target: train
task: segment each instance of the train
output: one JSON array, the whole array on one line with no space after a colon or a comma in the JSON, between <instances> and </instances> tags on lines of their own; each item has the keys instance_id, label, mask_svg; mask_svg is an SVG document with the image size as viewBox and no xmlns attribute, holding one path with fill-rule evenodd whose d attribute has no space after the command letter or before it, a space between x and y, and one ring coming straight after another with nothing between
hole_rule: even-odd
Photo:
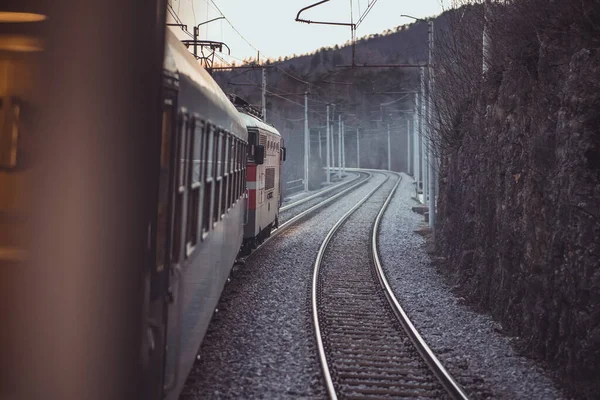
<instances>
[{"instance_id":1,"label":"train","mask_svg":"<svg viewBox=\"0 0 600 400\"><path fill-rule=\"evenodd\" d=\"M57 275L63 270L63 296L73 304L84 304L79 297L87 290L97 294L110 287L111 298L98 298L104 311L92 323L84 312L74 324L101 326L113 333L103 336L87 335L84 353L91 360L94 346L113 355L94 365L83 357L76 362L57 350L64 339L48 335L31 347L31 351L44 344L42 353L63 367L61 375L18 388L23 375L35 375L31 366L20 369L14 358L2 357L3 371L13 371L11 376L0 376L0 395L23 390L28 396L43 393L58 398L117 398L127 391L125 398L177 400L189 373L225 285L236 260L249 254L278 227L281 202L281 173L287 151L280 132L262 119L262 114L236 95L227 95L165 23L166 2L154 1L158 14L146 8L146 20L133 25L144 28L164 50L158 53L152 46L144 47L145 55L154 55L148 67L134 61L122 67L124 73L143 70L137 92L148 94L146 102L121 89L106 88L120 93L132 110L131 115L119 111L111 126L118 126L121 136L105 131L105 138L113 147L94 141L97 155L110 147L115 153L111 157L93 157L94 167L85 159L80 169L90 174L102 174L101 168L113 171L104 189L95 191L96 198L79 208L67 208L50 196L40 215L48 216L46 208L53 207L67 219L72 211L94 216L101 212L104 218L84 220L76 227L65 223L62 228L51 228L48 219L28 219L38 205L23 188L35 181L36 155L42 158L45 148L34 143L40 137L19 118L19 111L50 104L47 98L22 100L33 92L28 76L38 74L44 64L39 57L23 63L20 55L1 48L2 67L15 75L14 84L2 87L3 109L0 142L0 189L4 196L0 204L0 281L7 297L19 283L19 268L53 263ZM16 327L21 314L39 315L24 304L0 315L9 328L3 331L3 347L17 349L25 338ZM98 271L100 266L91 254L104 254L105 276L80 280L76 289L69 291L67 267L70 260L80 260L72 265L80 271ZM55 193L56 187L66 186L83 191L81 181L60 174L65 170L48 168L44 177L56 179L54 186L40 187L40 192ZM101 382L110 389L87 392L73 381L64 381L70 372ZM65 305L45 296L44 290L27 294L39 304L47 300L47 313L61 314ZM85 243L86 255L73 248L73 258L65 258L64 246L59 254L57 243ZM37 282L37 274L31 287L57 287L61 284L51 278ZM26 234L37 229L44 242L29 243ZM71 143L88 138L65 138L53 131L57 143ZM114 77L114 71L98 69L98 78ZM102 30L101 15L87 22ZM113 164L122 162L130 166L117 174ZM48 328L38 319L27 329ZM79 117L63 112L60 123ZM135 125L139 124L126 140L121 133ZM56 117L42 109L42 122ZM118 48L116 36L102 39ZM62 77L66 81L72 78L64 72L49 71ZM123 267L116 275L107 272L116 265ZM75 326L56 318L55 326ZM80 341L74 340L68 344L74 353ZM114 342L115 338L128 336L130 341ZM54 152L46 157L59 163ZM85 108L99 122L102 117ZM113 196L119 186L121 201ZM115 106L108 101L103 113ZM162 66L158 69L158 54L162 55ZM58 114L61 101L51 111ZM88 148L74 146L86 154ZM84 83L88 90L95 82ZM48 132L48 124L38 130ZM123 377L135 376L131 383ZM53 339L55 346L45 347ZM120 217L123 225L116 227Z\"/></svg>"},{"instance_id":2,"label":"train","mask_svg":"<svg viewBox=\"0 0 600 400\"><path fill-rule=\"evenodd\" d=\"M151 331L152 341L158 344L157 366L164 357L164 371L158 374L157 383L163 375L163 387L167 399L175 399L185 383L226 281L237 258L248 254L278 226L279 208L281 204L281 169L286 152L279 130L261 120L261 115L242 99L234 95L227 96L187 49L171 31L167 29L166 36L163 93L163 116L161 140L160 182L157 209L155 244L155 277L152 282L151 301L158 299L158 303L150 308L161 325ZM169 293L169 303L166 309L160 305L161 293Z\"/></svg>"}]
</instances>

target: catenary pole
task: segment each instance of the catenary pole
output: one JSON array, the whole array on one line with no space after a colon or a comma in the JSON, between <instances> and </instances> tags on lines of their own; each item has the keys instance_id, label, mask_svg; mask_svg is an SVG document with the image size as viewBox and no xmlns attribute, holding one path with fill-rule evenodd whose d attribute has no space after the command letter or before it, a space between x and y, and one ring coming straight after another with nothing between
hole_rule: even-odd
<instances>
[{"instance_id":1,"label":"catenary pole","mask_svg":"<svg viewBox=\"0 0 600 400\"><path fill-rule=\"evenodd\" d=\"M326 178L326 182L330 184L330 175L331 159L330 146L331 148L330 141L330 117L329 113L330 109L328 104L327 106L326 123L326 154L327 152L326 161L327 169Z\"/></svg>"},{"instance_id":2,"label":"catenary pole","mask_svg":"<svg viewBox=\"0 0 600 400\"><path fill-rule=\"evenodd\" d=\"M387 125L387 141L388 159L388 170L391 171L391 146L390 129L389 122Z\"/></svg>"},{"instance_id":3,"label":"catenary pole","mask_svg":"<svg viewBox=\"0 0 600 400\"><path fill-rule=\"evenodd\" d=\"M266 111L266 89L267 81L266 68L262 68L262 111L263 119L266 123L267 120Z\"/></svg>"},{"instance_id":4,"label":"catenary pole","mask_svg":"<svg viewBox=\"0 0 600 400\"><path fill-rule=\"evenodd\" d=\"M360 168L360 135L358 126L356 129L357 153L357 168Z\"/></svg>"},{"instance_id":5,"label":"catenary pole","mask_svg":"<svg viewBox=\"0 0 600 400\"><path fill-rule=\"evenodd\" d=\"M429 226L433 231L435 224L436 212L435 207L436 189L435 191L436 175L436 158L434 149L433 112L434 103L433 98L434 73L433 62L434 36L434 22L429 20L429 67L428 65L429 73L429 144L428 148L429 154L428 160L429 182Z\"/></svg>"},{"instance_id":6,"label":"catenary pole","mask_svg":"<svg viewBox=\"0 0 600 400\"><path fill-rule=\"evenodd\" d=\"M305 124L304 125L304 190L308 192L308 180L309 176L308 172L309 168L309 150L310 144L309 140L308 117L308 92L305 92L305 116L304 120Z\"/></svg>"},{"instance_id":7,"label":"catenary pole","mask_svg":"<svg viewBox=\"0 0 600 400\"><path fill-rule=\"evenodd\" d=\"M406 146L407 150L407 167L406 171L407 175L411 176L411 135L410 128L411 122L408 118L407 121L407 142Z\"/></svg>"},{"instance_id":8,"label":"catenary pole","mask_svg":"<svg viewBox=\"0 0 600 400\"><path fill-rule=\"evenodd\" d=\"M338 117L338 178L342 179L341 178L342 174L342 125L341 114L339 114Z\"/></svg>"},{"instance_id":9,"label":"catenary pole","mask_svg":"<svg viewBox=\"0 0 600 400\"><path fill-rule=\"evenodd\" d=\"M343 120L342 122L342 174L345 175L345 165L346 167L345 159L346 155L345 138L345 125Z\"/></svg>"}]
</instances>

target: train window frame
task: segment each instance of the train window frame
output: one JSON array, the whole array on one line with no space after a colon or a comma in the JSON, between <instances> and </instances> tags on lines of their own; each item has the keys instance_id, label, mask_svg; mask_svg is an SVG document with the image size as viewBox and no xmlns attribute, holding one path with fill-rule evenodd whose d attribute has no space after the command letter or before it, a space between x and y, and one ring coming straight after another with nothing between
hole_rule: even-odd
<instances>
[{"instance_id":1,"label":"train window frame","mask_svg":"<svg viewBox=\"0 0 600 400\"><path fill-rule=\"evenodd\" d=\"M238 189L237 185L239 172L238 165L239 154L240 142L239 138L235 137L235 145L233 157L234 157L234 167L233 165L234 172L234 176L232 186L233 194L232 192L233 200L233 204L235 205L236 204L239 197L238 196Z\"/></svg>"},{"instance_id":2,"label":"train window frame","mask_svg":"<svg viewBox=\"0 0 600 400\"><path fill-rule=\"evenodd\" d=\"M161 119L161 127L159 157L159 176L156 217L154 231L154 272L158 274L162 273L173 259L171 239L173 232L173 222L170 212L172 197L172 180L174 176L171 161L173 151L176 144L174 141L177 133L178 123L176 116L177 111L175 110L171 99L165 99L162 106ZM163 172L167 173L166 181L163 181ZM164 221L160 220L164 217ZM160 195L163 194L164 198Z\"/></svg>"},{"instance_id":3,"label":"train window frame","mask_svg":"<svg viewBox=\"0 0 600 400\"><path fill-rule=\"evenodd\" d=\"M188 154L189 158L188 167L188 183L189 189L187 198L186 251L186 256L190 256L194 251L196 247L201 240L202 234L201 230L202 222L201 202L202 174L203 165L202 164L202 150L205 128L205 124L198 114L194 114L189 125L188 142ZM197 180L194 175L195 163L197 161L198 169Z\"/></svg>"},{"instance_id":4,"label":"train window frame","mask_svg":"<svg viewBox=\"0 0 600 400\"><path fill-rule=\"evenodd\" d=\"M214 187L211 198L211 210L212 214L211 216L212 226L213 230L217 225L219 221L219 201L221 189L221 180L219 176L219 156L221 153L221 129L216 127L213 133L214 138L213 141L213 146L212 150L214 159L213 171Z\"/></svg>"},{"instance_id":5,"label":"train window frame","mask_svg":"<svg viewBox=\"0 0 600 400\"><path fill-rule=\"evenodd\" d=\"M235 176L235 172L233 164L233 158L235 154L235 143L236 137L232 134L230 134L230 138L228 146L228 153L227 162L228 166L227 197L226 199L227 203L227 207L229 211L232 207L233 203L233 181Z\"/></svg>"},{"instance_id":6,"label":"train window frame","mask_svg":"<svg viewBox=\"0 0 600 400\"><path fill-rule=\"evenodd\" d=\"M180 107L177 111L177 117L175 137L175 180L174 184L177 188L174 195L173 230L173 239L171 247L171 257L174 262L180 262L180 255L185 238L186 222L186 218L184 218L186 205L185 198L185 179L182 186L181 182L182 170L185 178L185 159L180 158L186 154L185 148L187 144L187 128L189 117L186 107Z\"/></svg>"},{"instance_id":7,"label":"train window frame","mask_svg":"<svg viewBox=\"0 0 600 400\"><path fill-rule=\"evenodd\" d=\"M228 201L229 195L228 191L229 187L229 147L230 139L232 135L226 131L224 133L224 139L222 151L223 161L222 167L223 177L223 186L221 196L221 206L220 210L222 219L229 209L229 203Z\"/></svg>"},{"instance_id":8,"label":"train window frame","mask_svg":"<svg viewBox=\"0 0 600 400\"><path fill-rule=\"evenodd\" d=\"M212 222L212 208L214 201L215 182L214 175L214 167L213 163L214 157L214 148L216 128L210 121L206 121L205 136L206 138L204 142L202 151L204 155L205 166L203 170L203 177L204 181L202 199L203 217L201 227L201 239L205 240L213 226Z\"/></svg>"},{"instance_id":9,"label":"train window frame","mask_svg":"<svg viewBox=\"0 0 600 400\"><path fill-rule=\"evenodd\" d=\"M250 146L249 142L243 145L242 156L242 167L241 165L242 173L242 178L240 184L243 197L244 196L246 195L247 185L247 174L248 158L249 160L248 153L248 149Z\"/></svg>"},{"instance_id":10,"label":"train window frame","mask_svg":"<svg viewBox=\"0 0 600 400\"><path fill-rule=\"evenodd\" d=\"M219 205L218 213L219 221L222 221L225 216L226 211L226 206L225 202L226 198L227 182L226 168L227 160L227 139L229 134L225 129L221 129L220 135L220 139L219 156L220 156L219 169L218 173L219 173L218 179L220 180Z\"/></svg>"}]
</instances>

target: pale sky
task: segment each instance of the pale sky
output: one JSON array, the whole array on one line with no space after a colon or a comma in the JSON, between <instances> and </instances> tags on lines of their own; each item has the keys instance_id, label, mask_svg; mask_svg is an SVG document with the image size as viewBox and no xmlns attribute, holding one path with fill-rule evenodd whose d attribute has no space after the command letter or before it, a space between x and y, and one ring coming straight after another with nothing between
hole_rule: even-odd
<instances>
[{"instance_id":1,"label":"pale sky","mask_svg":"<svg viewBox=\"0 0 600 400\"><path fill-rule=\"evenodd\" d=\"M350 39L350 27L308 24L295 21L296 15L301 8L314 4L319 0L169 0L173 10L193 34L193 25L220 16L217 6L243 37L237 33L226 20L218 20L200 27L200 39L206 40L223 41L231 48L231 57L223 55L224 59L230 62L250 57L255 58L259 49L262 62L267 57L274 58L309 53L322 47L341 45ZM370 3L376 2L357 29L357 38L413 22L411 19L400 17L401 13L420 18L437 15L451 6L451 0L331 0L302 13L301 18L317 21L351 22L351 4L354 23L365 11ZM172 28L178 37L190 39L178 27ZM172 17L168 13L168 22L174 22Z\"/></svg>"}]
</instances>

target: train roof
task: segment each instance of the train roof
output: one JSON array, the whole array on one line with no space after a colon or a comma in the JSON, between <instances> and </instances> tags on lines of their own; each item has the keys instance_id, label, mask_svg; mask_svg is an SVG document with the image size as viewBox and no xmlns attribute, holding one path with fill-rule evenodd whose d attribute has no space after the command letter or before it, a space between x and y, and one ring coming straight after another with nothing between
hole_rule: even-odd
<instances>
[{"instance_id":1,"label":"train roof","mask_svg":"<svg viewBox=\"0 0 600 400\"><path fill-rule=\"evenodd\" d=\"M249 128L257 128L268 132L277 136L281 136L278 130L273 126L266 123L255 117L244 112L240 111L239 113L244 121L246 126Z\"/></svg>"},{"instance_id":2,"label":"train roof","mask_svg":"<svg viewBox=\"0 0 600 400\"><path fill-rule=\"evenodd\" d=\"M213 123L247 140L247 132L246 123L236 108L221 88L212 77L198 62L185 46L180 41L171 30L167 27L166 32L165 54L163 66L164 70L178 77L179 81L185 75L187 81L192 83L197 93L196 96L202 97L203 109L206 113L205 117Z\"/></svg>"}]
</instances>

